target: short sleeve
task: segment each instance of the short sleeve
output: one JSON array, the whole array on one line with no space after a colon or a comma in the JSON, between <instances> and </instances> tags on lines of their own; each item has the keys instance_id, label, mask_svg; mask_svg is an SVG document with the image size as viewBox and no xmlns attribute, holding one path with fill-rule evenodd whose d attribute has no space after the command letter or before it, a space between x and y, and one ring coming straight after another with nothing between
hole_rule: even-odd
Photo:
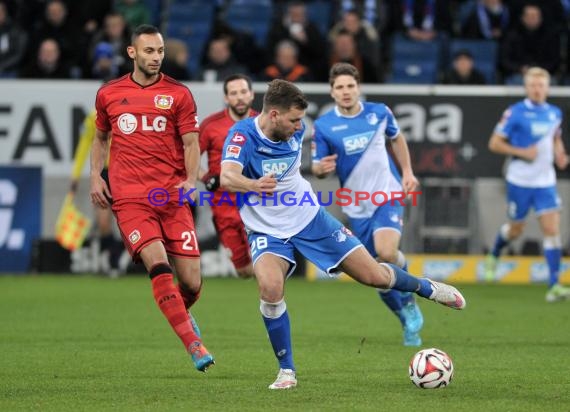
<instances>
[{"instance_id":1,"label":"short sleeve","mask_svg":"<svg viewBox=\"0 0 570 412\"><path fill-rule=\"evenodd\" d=\"M176 128L179 135L182 135L193 132L199 132L199 125L196 105L193 97L189 89L184 88L184 92L181 95L181 101L176 107Z\"/></svg>"},{"instance_id":2,"label":"short sleeve","mask_svg":"<svg viewBox=\"0 0 570 412\"><path fill-rule=\"evenodd\" d=\"M332 152L324 134L321 131L319 126L315 122L311 144L311 149L312 161L316 163L320 161L324 157L332 154Z\"/></svg>"},{"instance_id":3,"label":"short sleeve","mask_svg":"<svg viewBox=\"0 0 570 412\"><path fill-rule=\"evenodd\" d=\"M95 122L96 128L102 131L110 131L111 129L104 99L104 94L99 90L97 94L95 103L96 113L96 117Z\"/></svg>"},{"instance_id":4,"label":"short sleeve","mask_svg":"<svg viewBox=\"0 0 570 412\"><path fill-rule=\"evenodd\" d=\"M508 109L504 111L500 120L497 124L494 131L497 134L507 137L511 134L515 124L515 118L513 115L512 108L508 108Z\"/></svg>"},{"instance_id":5,"label":"short sleeve","mask_svg":"<svg viewBox=\"0 0 570 412\"><path fill-rule=\"evenodd\" d=\"M225 141L222 153L222 163L227 162L232 162L241 164L244 168L249 160L249 149L250 145L249 142L250 138L245 130L241 130L234 126L229 131Z\"/></svg>"},{"instance_id":6,"label":"short sleeve","mask_svg":"<svg viewBox=\"0 0 570 412\"><path fill-rule=\"evenodd\" d=\"M393 139L397 137L400 132L400 129L396 119L393 113L389 107L385 106L386 112L386 121L387 119L386 127L386 131L385 133L388 138Z\"/></svg>"}]
</instances>

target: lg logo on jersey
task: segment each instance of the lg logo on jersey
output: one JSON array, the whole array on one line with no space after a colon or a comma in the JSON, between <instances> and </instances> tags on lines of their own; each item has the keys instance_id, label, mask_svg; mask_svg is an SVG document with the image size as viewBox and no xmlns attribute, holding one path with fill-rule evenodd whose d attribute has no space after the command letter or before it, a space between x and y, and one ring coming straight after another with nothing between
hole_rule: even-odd
<instances>
[{"instance_id":1,"label":"lg logo on jersey","mask_svg":"<svg viewBox=\"0 0 570 412\"><path fill-rule=\"evenodd\" d=\"M149 131L162 132L166 130L167 119L163 116L158 116L151 120L146 115L142 115L140 123L141 123L141 129L144 131ZM127 135L133 133L137 129L139 122L136 116L132 114L128 113L124 113L117 119L117 124L119 128L123 133Z\"/></svg>"}]
</instances>

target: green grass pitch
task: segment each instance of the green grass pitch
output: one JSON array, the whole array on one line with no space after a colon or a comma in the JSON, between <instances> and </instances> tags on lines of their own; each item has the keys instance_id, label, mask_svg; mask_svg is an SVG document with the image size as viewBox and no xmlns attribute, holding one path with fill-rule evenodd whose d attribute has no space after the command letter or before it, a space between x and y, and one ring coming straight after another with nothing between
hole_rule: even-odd
<instances>
[{"instance_id":1,"label":"green grass pitch","mask_svg":"<svg viewBox=\"0 0 570 412\"><path fill-rule=\"evenodd\" d=\"M293 279L286 284L299 386L289 391L268 391L267 387L278 371L261 319L255 282L232 279L205 279L202 297L193 311L202 329L205 344L215 356L217 365L205 374L196 371L184 349L154 304L148 280L143 277L128 277L115 280L86 276L0 276L0 411L34 410L39 411L347 411L569 411L570 403L570 302L551 304L544 303L545 286L459 285L469 303L464 311L454 311L427 301L420 302L426 318L423 347L437 347L449 353L455 363L455 376L449 388L425 391L414 387L408 377L408 363L417 349L401 346L401 332L396 318L385 309L373 290L353 283L315 282Z\"/></svg>"}]
</instances>

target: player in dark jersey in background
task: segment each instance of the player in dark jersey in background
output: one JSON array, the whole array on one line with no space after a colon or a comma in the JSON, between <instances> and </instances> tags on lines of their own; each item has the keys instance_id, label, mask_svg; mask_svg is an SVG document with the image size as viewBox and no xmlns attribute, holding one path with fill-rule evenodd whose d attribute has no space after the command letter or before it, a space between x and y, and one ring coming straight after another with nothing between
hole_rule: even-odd
<instances>
[{"instance_id":1,"label":"player in dark jersey in background","mask_svg":"<svg viewBox=\"0 0 570 412\"><path fill-rule=\"evenodd\" d=\"M97 131L92 150L91 165L91 196L94 204L105 209L110 206L105 196L111 196L108 187L100 175L108 152L108 139L112 136L113 143L110 148L109 178L113 192L113 209L124 243L134 260L142 260L151 278L154 299L175 332L180 338L198 370L204 371L214 363L214 359L202 343L199 332L187 310L198 300L201 287L199 249L190 208L185 205L179 206L179 188L186 193L195 188L199 165L199 153L197 110L192 94L186 86L161 73L160 69L164 56L164 40L156 27L142 24L134 30L127 52L134 62L134 72L101 86L96 97ZM179 280L178 286L173 283L174 272ZM169 257L174 265L173 269L169 262Z\"/></svg>"},{"instance_id":2,"label":"player in dark jersey in background","mask_svg":"<svg viewBox=\"0 0 570 412\"><path fill-rule=\"evenodd\" d=\"M239 277L248 278L253 276L253 269L246 232L240 217L234 192L229 194L232 204L221 200L224 190L219 185L222 151L228 131L236 121L257 115L255 111L251 109L254 97L251 80L248 76L241 74L235 74L226 78L224 82L224 92L226 108L209 116L201 123L199 140L201 153L206 152L208 156L208 171L200 170L200 178L205 184L207 190L213 192L212 205L213 222L221 243L231 254L231 260Z\"/></svg>"}]
</instances>

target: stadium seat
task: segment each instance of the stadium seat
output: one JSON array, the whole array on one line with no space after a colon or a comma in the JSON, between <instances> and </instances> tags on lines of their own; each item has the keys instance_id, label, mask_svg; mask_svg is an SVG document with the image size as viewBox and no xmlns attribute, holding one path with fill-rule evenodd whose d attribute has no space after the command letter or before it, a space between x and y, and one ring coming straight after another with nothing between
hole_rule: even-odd
<instances>
[{"instance_id":1,"label":"stadium seat","mask_svg":"<svg viewBox=\"0 0 570 412\"><path fill-rule=\"evenodd\" d=\"M392 41L392 72L388 77L389 81L396 83L427 84L436 83L442 57L442 40L424 41L414 41L402 35L395 35Z\"/></svg>"},{"instance_id":2,"label":"stadium seat","mask_svg":"<svg viewBox=\"0 0 570 412\"><path fill-rule=\"evenodd\" d=\"M307 3L306 5L309 21L313 22L319 29L322 35L326 37L328 36L328 32L331 26L331 20L332 6L331 2L327 1L320 0L316 0Z\"/></svg>"},{"instance_id":3,"label":"stadium seat","mask_svg":"<svg viewBox=\"0 0 570 412\"><path fill-rule=\"evenodd\" d=\"M150 23L160 28L163 11L163 0L143 0L149 12L150 18Z\"/></svg>"},{"instance_id":4,"label":"stadium seat","mask_svg":"<svg viewBox=\"0 0 570 412\"><path fill-rule=\"evenodd\" d=\"M391 76L389 76L389 82L399 84L433 84L437 82L438 70L437 62L434 60L425 60L425 61L414 59L409 60L402 59L393 62Z\"/></svg>"},{"instance_id":5,"label":"stadium seat","mask_svg":"<svg viewBox=\"0 0 570 412\"><path fill-rule=\"evenodd\" d=\"M450 57L452 58L457 51L465 49L469 51L472 55L477 69L482 72L489 84L495 84L496 82L497 61L498 55L498 46L496 42L492 40L453 39L450 43ZM451 58L448 65L451 66Z\"/></svg>"},{"instance_id":6,"label":"stadium seat","mask_svg":"<svg viewBox=\"0 0 570 412\"><path fill-rule=\"evenodd\" d=\"M225 21L231 28L251 34L254 38L259 47L264 47L267 35L272 19L272 7L270 2L259 0L257 2L251 0L243 3L237 2L232 2L227 9L224 18Z\"/></svg>"},{"instance_id":7,"label":"stadium seat","mask_svg":"<svg viewBox=\"0 0 570 412\"><path fill-rule=\"evenodd\" d=\"M201 62L202 56L211 32L211 23L209 22L180 23L176 21L170 21L167 30L167 34L168 38L175 38L183 41L188 45L189 53L188 68L193 75L197 73Z\"/></svg>"}]
</instances>

